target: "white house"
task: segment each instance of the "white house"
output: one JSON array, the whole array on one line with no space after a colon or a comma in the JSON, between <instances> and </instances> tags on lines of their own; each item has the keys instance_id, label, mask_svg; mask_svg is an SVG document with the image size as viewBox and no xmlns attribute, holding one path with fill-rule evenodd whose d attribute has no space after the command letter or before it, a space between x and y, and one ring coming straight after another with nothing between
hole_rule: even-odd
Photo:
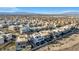
<instances>
[{"instance_id":1,"label":"white house","mask_svg":"<svg viewBox=\"0 0 79 59\"><path fill-rule=\"evenodd\" d=\"M25 27L21 27L20 30L20 34L27 33L30 31L30 27L28 26L23 26Z\"/></svg>"},{"instance_id":2,"label":"white house","mask_svg":"<svg viewBox=\"0 0 79 59\"><path fill-rule=\"evenodd\" d=\"M7 39L5 40L9 40L8 41L12 39L12 34L8 33L10 34L5 34L5 35Z\"/></svg>"},{"instance_id":3,"label":"white house","mask_svg":"<svg viewBox=\"0 0 79 59\"><path fill-rule=\"evenodd\" d=\"M35 33L30 36L31 38L31 42L32 40L33 44L38 46L44 43L44 35L41 35L44 33L40 34L42 33Z\"/></svg>"}]
</instances>

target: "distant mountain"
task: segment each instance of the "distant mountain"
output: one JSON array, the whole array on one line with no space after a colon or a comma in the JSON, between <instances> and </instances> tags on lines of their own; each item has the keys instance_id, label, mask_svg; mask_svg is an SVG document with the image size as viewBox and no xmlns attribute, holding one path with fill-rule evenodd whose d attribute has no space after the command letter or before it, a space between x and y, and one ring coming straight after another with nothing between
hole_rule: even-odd
<instances>
[{"instance_id":1,"label":"distant mountain","mask_svg":"<svg viewBox=\"0 0 79 59\"><path fill-rule=\"evenodd\" d=\"M66 15L69 16L67 15L71 16L69 15L77 16L75 15L79 16L79 12L67 12L59 14L39 14L35 13L23 12L0 12L0 15L5 15L3 16L10 15Z\"/></svg>"},{"instance_id":2,"label":"distant mountain","mask_svg":"<svg viewBox=\"0 0 79 59\"><path fill-rule=\"evenodd\" d=\"M79 15L79 12L66 12L62 14L69 15Z\"/></svg>"},{"instance_id":3,"label":"distant mountain","mask_svg":"<svg viewBox=\"0 0 79 59\"><path fill-rule=\"evenodd\" d=\"M37 15L35 13L31 13L25 12L0 12L0 15Z\"/></svg>"}]
</instances>

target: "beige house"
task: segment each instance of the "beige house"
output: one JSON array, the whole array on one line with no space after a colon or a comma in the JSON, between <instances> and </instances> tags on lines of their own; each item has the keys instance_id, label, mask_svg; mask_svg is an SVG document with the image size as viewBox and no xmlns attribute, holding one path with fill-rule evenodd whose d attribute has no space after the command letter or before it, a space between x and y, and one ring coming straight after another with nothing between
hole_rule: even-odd
<instances>
[{"instance_id":1,"label":"beige house","mask_svg":"<svg viewBox=\"0 0 79 59\"><path fill-rule=\"evenodd\" d=\"M26 48L28 40L28 36L26 35L19 35L16 40L16 50L20 50L24 48Z\"/></svg>"}]
</instances>

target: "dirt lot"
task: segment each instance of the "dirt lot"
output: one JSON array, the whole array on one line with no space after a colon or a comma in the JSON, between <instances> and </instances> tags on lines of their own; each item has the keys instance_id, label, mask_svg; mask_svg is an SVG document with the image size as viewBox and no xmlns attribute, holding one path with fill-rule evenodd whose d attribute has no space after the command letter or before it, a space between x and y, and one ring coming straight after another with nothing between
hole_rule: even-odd
<instances>
[{"instance_id":1,"label":"dirt lot","mask_svg":"<svg viewBox=\"0 0 79 59\"><path fill-rule=\"evenodd\" d=\"M60 51L79 51L79 43L69 48L63 49Z\"/></svg>"},{"instance_id":2,"label":"dirt lot","mask_svg":"<svg viewBox=\"0 0 79 59\"><path fill-rule=\"evenodd\" d=\"M12 42L10 43L1 49L0 50L3 51L15 51L16 49L16 47L15 42Z\"/></svg>"}]
</instances>

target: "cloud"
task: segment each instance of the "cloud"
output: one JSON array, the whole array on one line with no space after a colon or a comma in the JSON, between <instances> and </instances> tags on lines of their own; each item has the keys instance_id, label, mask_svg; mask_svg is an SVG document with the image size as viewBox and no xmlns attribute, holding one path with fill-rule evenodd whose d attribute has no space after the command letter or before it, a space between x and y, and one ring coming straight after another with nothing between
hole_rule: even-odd
<instances>
[{"instance_id":1,"label":"cloud","mask_svg":"<svg viewBox=\"0 0 79 59\"><path fill-rule=\"evenodd\" d=\"M19 11L19 9L15 7L0 7L0 12L14 12Z\"/></svg>"}]
</instances>

